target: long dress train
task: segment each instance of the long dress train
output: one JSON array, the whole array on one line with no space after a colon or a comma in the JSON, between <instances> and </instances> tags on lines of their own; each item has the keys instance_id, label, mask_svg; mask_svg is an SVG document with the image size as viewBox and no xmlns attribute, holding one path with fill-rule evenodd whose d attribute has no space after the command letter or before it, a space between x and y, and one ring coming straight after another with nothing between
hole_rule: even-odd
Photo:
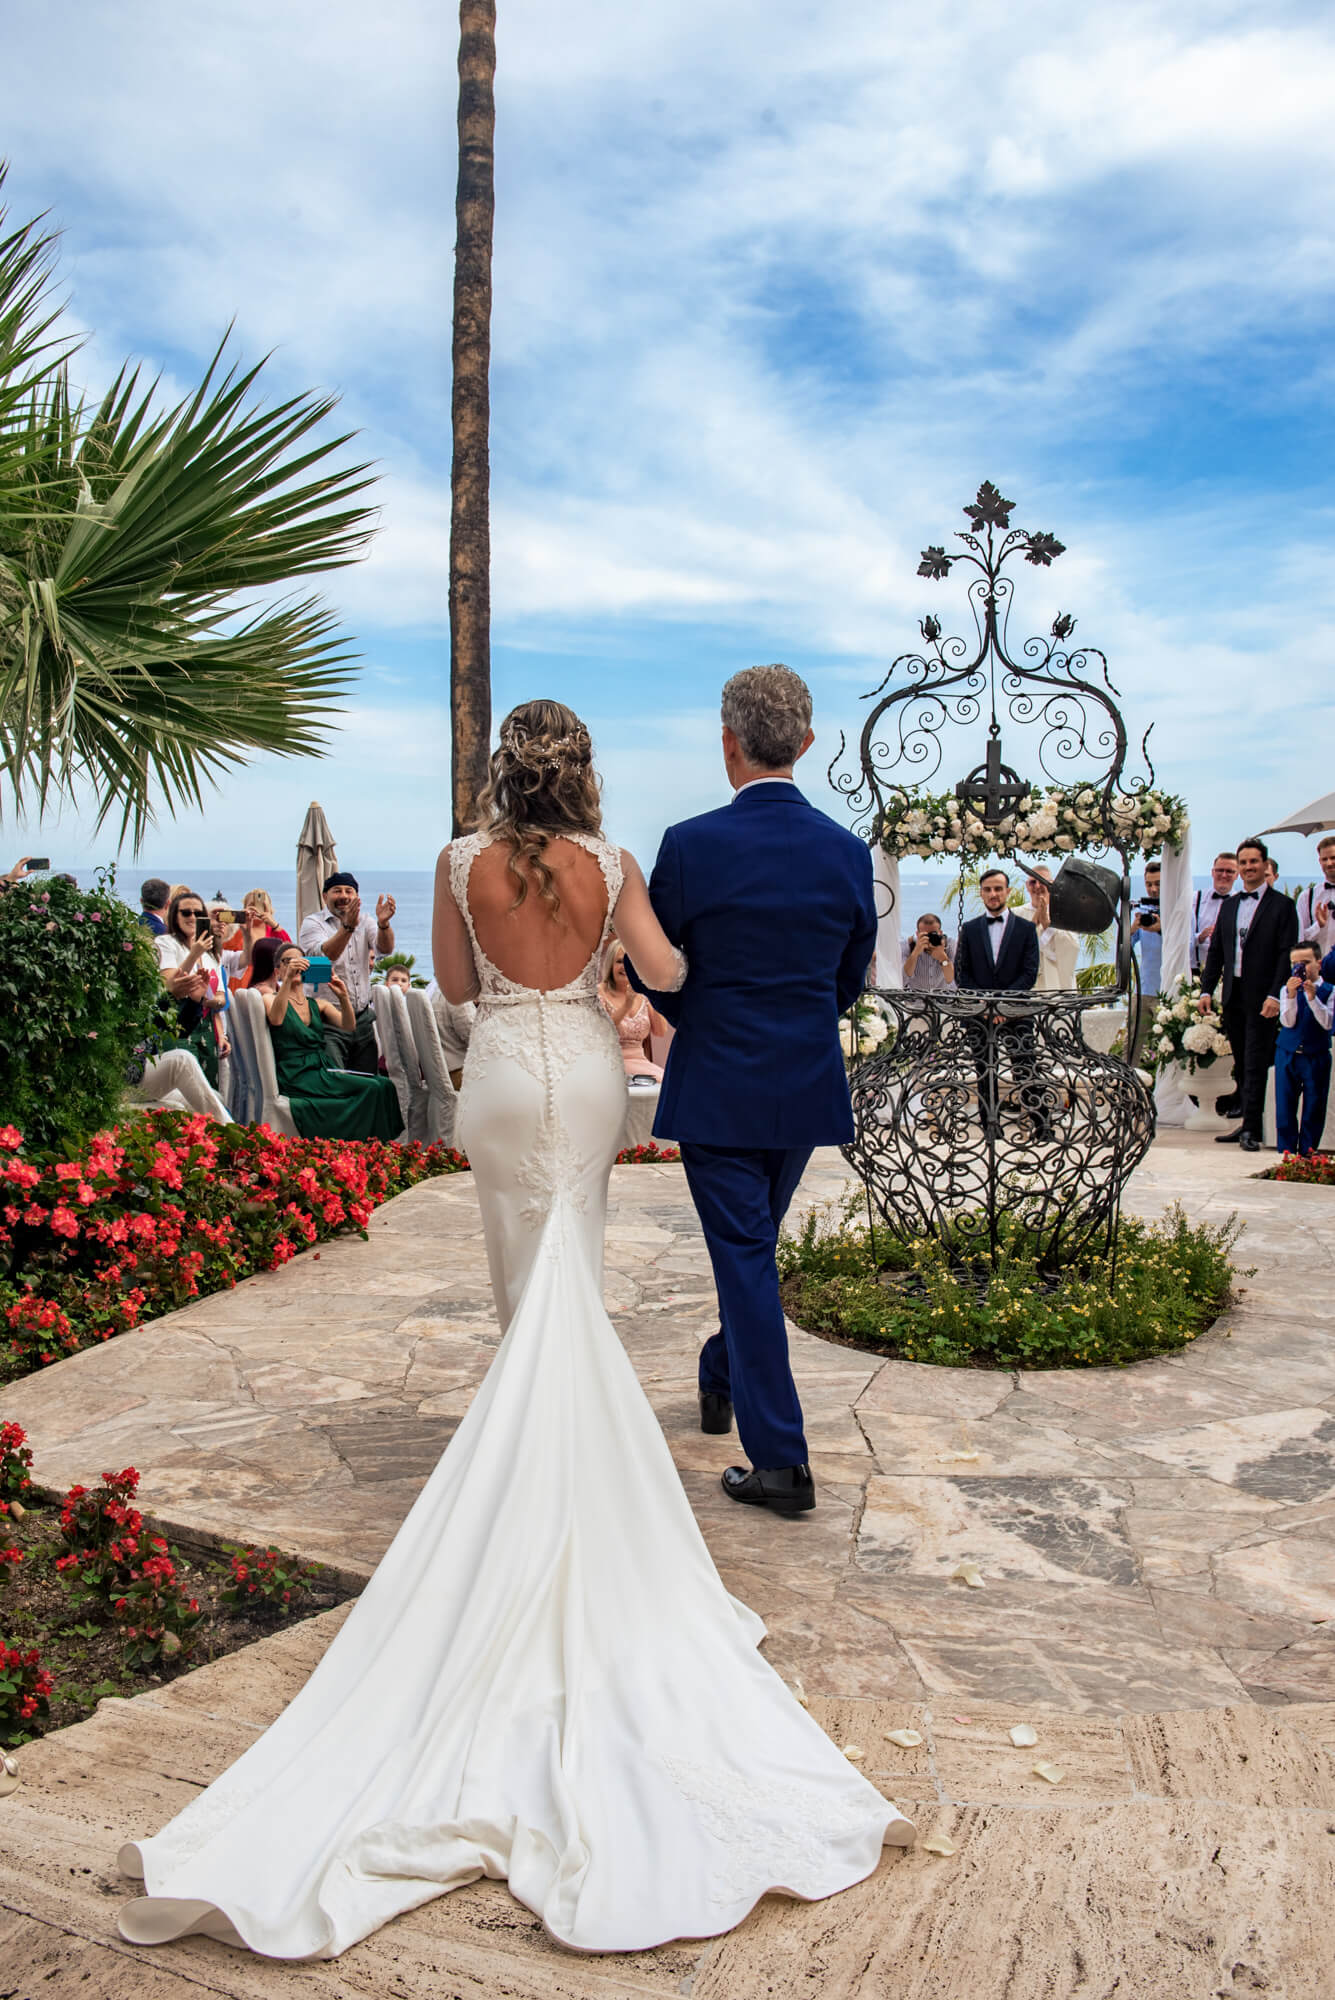
<instances>
[{"instance_id":1,"label":"long dress train","mask_svg":"<svg viewBox=\"0 0 1335 2000\"><path fill-rule=\"evenodd\" d=\"M763 1624L722 1587L657 1423L601 1302L607 1186L626 1110L618 1038L595 1000L601 946L571 985L543 995L507 980L478 948L467 900L468 872L483 835L453 845L454 892L472 933L482 991L458 1115L483 1214L503 1342L464 1419L365 1591L305 1687L266 1733L160 1833L122 1849L122 1870L143 1877L146 1893L121 1911L122 1935L149 1944L199 1930L278 1958L332 1958L395 1915L482 1875L503 1878L557 1940L583 1951L634 1949L729 1930L769 1890L820 1899L874 1870L883 1844L912 1839L910 1824L849 1764L757 1651ZM586 838L608 881L608 929L621 885L617 850Z\"/></svg>"}]
</instances>

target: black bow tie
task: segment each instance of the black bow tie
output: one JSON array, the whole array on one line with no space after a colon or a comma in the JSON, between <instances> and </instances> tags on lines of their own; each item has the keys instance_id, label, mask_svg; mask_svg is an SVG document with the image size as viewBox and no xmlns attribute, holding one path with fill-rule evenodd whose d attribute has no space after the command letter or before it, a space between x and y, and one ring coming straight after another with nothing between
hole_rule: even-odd
<instances>
[{"instance_id":1,"label":"black bow tie","mask_svg":"<svg viewBox=\"0 0 1335 2000\"><path fill-rule=\"evenodd\" d=\"M987 920L989 924L1004 924L1006 920L1005 914L999 915L988 915Z\"/></svg>"},{"instance_id":2,"label":"black bow tie","mask_svg":"<svg viewBox=\"0 0 1335 2000\"><path fill-rule=\"evenodd\" d=\"M1240 900L1257 900L1259 896L1260 891L1254 891L1250 892L1241 892Z\"/></svg>"}]
</instances>

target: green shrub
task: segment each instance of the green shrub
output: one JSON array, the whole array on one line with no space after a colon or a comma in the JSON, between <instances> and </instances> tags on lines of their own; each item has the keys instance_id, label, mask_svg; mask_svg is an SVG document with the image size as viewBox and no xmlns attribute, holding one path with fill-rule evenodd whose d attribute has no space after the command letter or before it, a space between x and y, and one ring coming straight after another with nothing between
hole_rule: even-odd
<instances>
[{"instance_id":1,"label":"green shrub","mask_svg":"<svg viewBox=\"0 0 1335 2000\"><path fill-rule=\"evenodd\" d=\"M66 1147L114 1121L135 1049L151 1034L164 989L151 939L132 911L114 896L110 874L96 891L86 891L57 877L22 880L0 897L0 1123L19 1127L34 1154Z\"/></svg>"},{"instance_id":2,"label":"green shrub","mask_svg":"<svg viewBox=\"0 0 1335 2000\"><path fill-rule=\"evenodd\" d=\"M941 1365L1016 1369L1117 1365L1182 1347L1207 1328L1230 1298L1234 1269L1230 1253L1241 1228L1234 1218L1218 1226L1192 1224L1179 1206L1154 1224L1125 1214L1120 1221L1113 1281L1106 1260L1095 1257L1051 1282L1039 1270L1032 1236L1013 1218L1004 1218L996 1269L978 1248L978 1231L963 1225L943 1239L921 1238L910 1244L855 1220L852 1201L840 1222L812 1213L796 1238L786 1233L780 1241L779 1266L787 1312L804 1329L908 1359Z\"/></svg>"}]
</instances>

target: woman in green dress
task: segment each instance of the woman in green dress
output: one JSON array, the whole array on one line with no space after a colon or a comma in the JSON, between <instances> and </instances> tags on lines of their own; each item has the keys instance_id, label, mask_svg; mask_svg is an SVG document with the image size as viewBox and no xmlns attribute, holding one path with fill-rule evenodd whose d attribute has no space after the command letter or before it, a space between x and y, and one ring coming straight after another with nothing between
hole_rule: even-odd
<instances>
[{"instance_id":1,"label":"woman in green dress","mask_svg":"<svg viewBox=\"0 0 1335 2000\"><path fill-rule=\"evenodd\" d=\"M280 1091L287 1097L299 1135L309 1138L367 1139L394 1140L402 1132L403 1122L395 1086L389 1078L345 1071L335 1066L326 1053L324 1021L351 1033L355 1025L354 1012L345 983L335 975L327 985L336 1005L318 995L312 1000L305 995L302 984L310 962L297 945L285 944L275 956L276 989L265 1002Z\"/></svg>"}]
</instances>

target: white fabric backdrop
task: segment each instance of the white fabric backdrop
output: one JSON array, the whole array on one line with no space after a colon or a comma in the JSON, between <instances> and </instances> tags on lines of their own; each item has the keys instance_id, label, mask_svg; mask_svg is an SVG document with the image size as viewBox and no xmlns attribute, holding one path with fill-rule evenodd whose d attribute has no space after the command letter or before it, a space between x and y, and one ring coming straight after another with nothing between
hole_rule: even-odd
<instances>
[{"instance_id":1,"label":"white fabric backdrop","mask_svg":"<svg viewBox=\"0 0 1335 2000\"><path fill-rule=\"evenodd\" d=\"M873 864L878 925L876 953L876 984L883 987L903 988L900 892L900 870L897 858L888 857L878 844L873 847Z\"/></svg>"}]
</instances>

